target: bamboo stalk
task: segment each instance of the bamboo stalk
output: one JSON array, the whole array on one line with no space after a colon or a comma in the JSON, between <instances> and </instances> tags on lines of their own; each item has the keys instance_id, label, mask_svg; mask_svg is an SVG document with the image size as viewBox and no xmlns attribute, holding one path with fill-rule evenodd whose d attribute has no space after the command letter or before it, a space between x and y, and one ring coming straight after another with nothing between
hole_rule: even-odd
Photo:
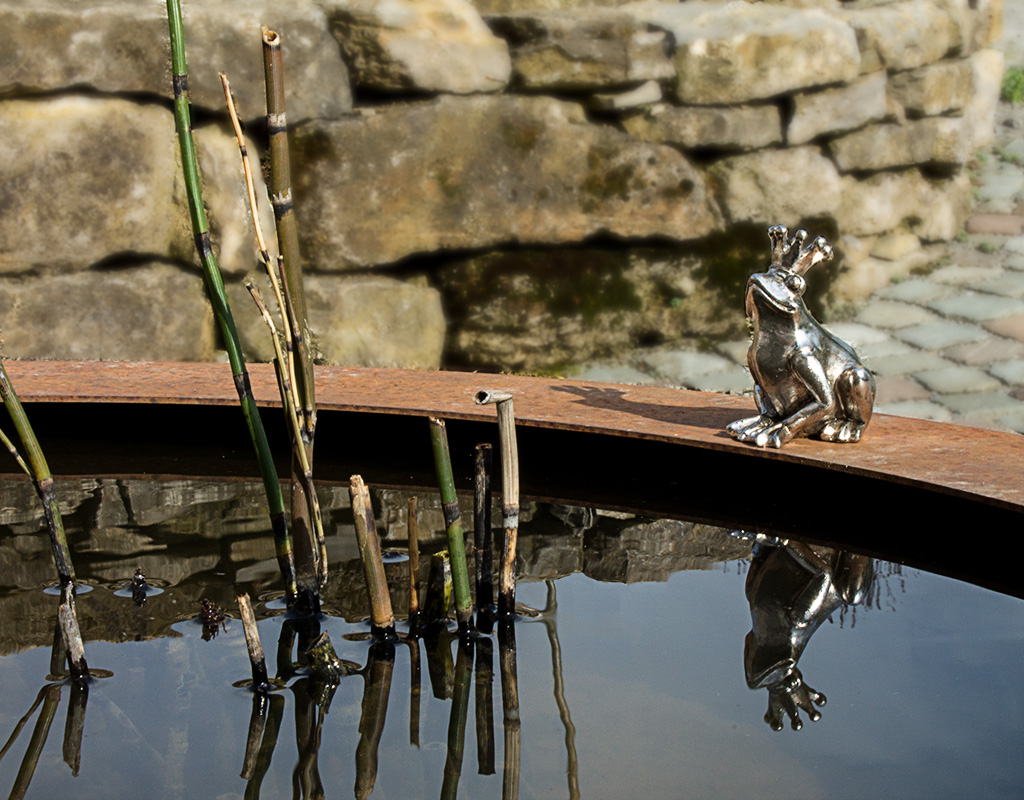
<instances>
[{"instance_id":1,"label":"bamboo stalk","mask_svg":"<svg viewBox=\"0 0 1024 800\"><path fill-rule=\"evenodd\" d=\"M21 467L26 470L43 505L55 568L61 585L75 584L75 573L58 503L54 481L44 454L26 413L11 383L2 361L0 359L0 395L27 456L28 464L19 456L10 439L4 437L5 442L15 455Z\"/></svg>"},{"instance_id":2,"label":"bamboo stalk","mask_svg":"<svg viewBox=\"0 0 1024 800\"><path fill-rule=\"evenodd\" d=\"M476 589L477 627L483 632L489 632L494 611L493 598L493 571L491 517L492 494L491 481L493 457L493 450L490 444L484 443L476 445L476 452L474 490L474 558L476 570Z\"/></svg>"},{"instance_id":3,"label":"bamboo stalk","mask_svg":"<svg viewBox=\"0 0 1024 800\"><path fill-rule=\"evenodd\" d=\"M61 601L58 611L58 620L67 652L67 658L72 679L78 681L89 678L89 669L85 658L84 647L76 614L74 598L74 588L72 584L66 583L61 586Z\"/></svg>"},{"instance_id":4,"label":"bamboo stalk","mask_svg":"<svg viewBox=\"0 0 1024 800\"><path fill-rule=\"evenodd\" d=\"M441 551L431 556L427 587L421 614L421 622L423 627L436 627L445 625L452 592L452 579L449 553L445 551Z\"/></svg>"},{"instance_id":5,"label":"bamboo stalk","mask_svg":"<svg viewBox=\"0 0 1024 800\"><path fill-rule=\"evenodd\" d=\"M416 495L408 498L407 507L407 540L409 555L409 568L410 594L408 611L410 631L414 632L418 624L419 610L419 580L418 511L418 501Z\"/></svg>"},{"instance_id":6,"label":"bamboo stalk","mask_svg":"<svg viewBox=\"0 0 1024 800\"><path fill-rule=\"evenodd\" d=\"M498 616L504 619L511 618L515 612L515 594L516 586L515 569L519 516L519 477L518 452L512 395L506 392L485 390L477 393L474 398L477 405L496 404L501 454L503 503L502 508L504 536L499 576Z\"/></svg>"},{"instance_id":7,"label":"bamboo stalk","mask_svg":"<svg viewBox=\"0 0 1024 800\"><path fill-rule=\"evenodd\" d=\"M410 664L410 702L409 727L410 745L420 748L419 734L420 728L421 681L420 639L416 638L408 638L405 643L409 646Z\"/></svg>"},{"instance_id":8,"label":"bamboo stalk","mask_svg":"<svg viewBox=\"0 0 1024 800\"><path fill-rule=\"evenodd\" d=\"M175 119L193 233L211 303L227 352L238 397L254 447L268 501L271 522L274 533L276 551L290 603L295 601L297 594L291 537L288 530L280 484L260 415L253 396L237 332L228 302L218 264L212 248L200 187L197 160L191 130L187 69L180 0L167 0L168 20L171 45Z\"/></svg>"},{"instance_id":9,"label":"bamboo stalk","mask_svg":"<svg viewBox=\"0 0 1024 800\"><path fill-rule=\"evenodd\" d=\"M387 584L374 517L368 491L361 477L355 474L350 480L350 494L358 544L362 561L367 590L371 608L371 619L374 638L385 641L393 641L397 639L394 626L394 616Z\"/></svg>"},{"instance_id":10,"label":"bamboo stalk","mask_svg":"<svg viewBox=\"0 0 1024 800\"><path fill-rule=\"evenodd\" d=\"M288 143L283 64L280 34L265 27L262 32L267 103L267 121L269 140L270 188L276 223L279 249L284 264L285 282L297 322L296 350L299 360L298 374L300 394L303 398L306 429L311 447L316 427L315 389L312 372L312 361L308 352L310 342L302 277L297 224L293 209L290 162Z\"/></svg>"},{"instance_id":11,"label":"bamboo stalk","mask_svg":"<svg viewBox=\"0 0 1024 800\"><path fill-rule=\"evenodd\" d=\"M256 621L249 596L246 592L236 597L243 626L252 673L252 691L259 693L266 693L269 688L269 681L264 651L260 639Z\"/></svg>"},{"instance_id":12,"label":"bamboo stalk","mask_svg":"<svg viewBox=\"0 0 1024 800\"><path fill-rule=\"evenodd\" d=\"M439 484L446 529L454 592L456 616L460 635L468 635L472 620L473 607L470 589L463 531L461 523L461 514L455 489L445 422L432 416L429 420L436 470Z\"/></svg>"}]
</instances>

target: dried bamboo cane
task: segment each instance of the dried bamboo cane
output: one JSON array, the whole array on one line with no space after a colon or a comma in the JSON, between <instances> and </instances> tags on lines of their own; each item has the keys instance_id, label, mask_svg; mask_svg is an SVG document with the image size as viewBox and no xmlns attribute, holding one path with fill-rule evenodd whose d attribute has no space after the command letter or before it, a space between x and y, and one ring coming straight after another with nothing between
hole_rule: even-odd
<instances>
[{"instance_id":1,"label":"dried bamboo cane","mask_svg":"<svg viewBox=\"0 0 1024 800\"><path fill-rule=\"evenodd\" d=\"M76 613L74 598L75 594L73 584L66 583L61 586L61 601L58 611L58 620L67 650L67 658L72 679L78 681L89 677L89 670L85 657L84 648Z\"/></svg>"},{"instance_id":2,"label":"dried bamboo cane","mask_svg":"<svg viewBox=\"0 0 1024 800\"><path fill-rule=\"evenodd\" d=\"M499 575L498 616L504 619L511 618L515 612L515 592L516 588L515 569L519 516L519 476L518 455L512 395L506 392L485 390L477 393L474 399L477 404L496 404L501 454L503 502L502 506L504 537Z\"/></svg>"},{"instance_id":3,"label":"dried bamboo cane","mask_svg":"<svg viewBox=\"0 0 1024 800\"><path fill-rule=\"evenodd\" d=\"M408 612L410 629L413 633L418 625L419 609L419 560L418 531L418 501L416 495L408 498L407 507L407 538L409 554L409 566L410 594Z\"/></svg>"},{"instance_id":4,"label":"dried bamboo cane","mask_svg":"<svg viewBox=\"0 0 1024 800\"><path fill-rule=\"evenodd\" d=\"M269 688L269 682L264 651L260 639L256 621L249 596L246 592L236 597L239 608L252 672L252 691L259 693L265 693Z\"/></svg>"},{"instance_id":5,"label":"dried bamboo cane","mask_svg":"<svg viewBox=\"0 0 1024 800\"><path fill-rule=\"evenodd\" d=\"M491 444L483 443L476 446L476 454L474 482L474 552L476 587L477 625L482 632L489 632L494 611L493 600L493 572L491 518L492 491L491 482L493 456Z\"/></svg>"},{"instance_id":6,"label":"dried bamboo cane","mask_svg":"<svg viewBox=\"0 0 1024 800\"><path fill-rule=\"evenodd\" d=\"M42 502L50 539L54 564L61 584L75 584L75 574L60 512L53 478L39 442L0 359L0 395L28 458L28 465L5 434L3 440L21 467L30 478L36 491Z\"/></svg>"},{"instance_id":7,"label":"dried bamboo cane","mask_svg":"<svg viewBox=\"0 0 1024 800\"><path fill-rule=\"evenodd\" d=\"M309 406L300 395L295 359L308 357L308 350L296 351L297 323L291 299L292 295L285 281L284 258L279 254L274 267L260 224L255 189L246 146L227 77L222 72L220 76L226 105L238 145L259 254L282 316L284 351L272 316L251 283L246 283L270 331L275 351L275 372L291 435L292 457L292 534L294 541L293 560L296 574L298 602L292 606L311 615L319 610L319 590L326 584L328 571L325 539L319 505L312 478L312 430L316 423L309 424L307 417Z\"/></svg>"},{"instance_id":8,"label":"dried bamboo cane","mask_svg":"<svg viewBox=\"0 0 1024 800\"><path fill-rule=\"evenodd\" d=\"M358 544L362 561L367 590L371 608L371 617L374 639L385 641L396 641L393 611L387 584L374 517L368 491L360 475L355 475L350 478L350 494Z\"/></svg>"},{"instance_id":9,"label":"dried bamboo cane","mask_svg":"<svg viewBox=\"0 0 1024 800\"><path fill-rule=\"evenodd\" d=\"M445 424L443 420L431 417L429 421L436 469L439 484L447 535L448 548L452 573L456 615L460 635L468 635L472 621L473 606L470 590L464 536L461 521L461 514L456 493Z\"/></svg>"},{"instance_id":10,"label":"dried bamboo cane","mask_svg":"<svg viewBox=\"0 0 1024 800\"><path fill-rule=\"evenodd\" d=\"M227 352L237 393L256 454L268 502L277 555L290 601L294 601L297 594L291 538L288 530L280 484L260 415L253 396L237 332L227 299L218 264L212 248L200 187L197 160L191 130L187 70L180 0L167 0L168 20L171 46L175 120L193 232L208 292Z\"/></svg>"}]
</instances>

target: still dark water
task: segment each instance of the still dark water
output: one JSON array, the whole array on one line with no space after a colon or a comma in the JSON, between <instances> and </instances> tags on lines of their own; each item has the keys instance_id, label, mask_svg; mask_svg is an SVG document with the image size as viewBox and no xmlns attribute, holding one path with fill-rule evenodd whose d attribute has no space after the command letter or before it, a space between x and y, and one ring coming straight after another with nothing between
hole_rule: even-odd
<instances>
[{"instance_id":1,"label":"still dark water","mask_svg":"<svg viewBox=\"0 0 1024 800\"><path fill-rule=\"evenodd\" d=\"M452 640L398 644L392 653L369 652L363 588L356 586L348 507L341 493L325 497L332 528L332 576L320 625L341 656L367 669L343 679L333 693L316 691L300 669L256 716L251 693L231 685L250 675L244 638L233 600L236 589L253 592L269 665L294 661L278 596L272 546L262 524L257 492L249 484L141 487L124 481L80 483L67 517L79 578L94 588L77 598L89 665L114 673L81 691L48 681L57 597L46 593L48 548L31 512L13 510L7 498L0 527L0 741L9 744L0 761L0 791L38 798L184 798L301 797L462 798L657 798L1021 797L1024 792L1024 602L963 583L881 562L870 563L871 581L854 606L836 600L838 573L815 574L777 546L751 561L751 542L710 526L530 505L523 528L521 602L551 613L516 622L514 659L493 634L464 651ZM797 665L807 685L827 696L819 721L773 731L764 720L770 691L751 687L744 646L754 618L778 620L777 609L810 609L784 636L764 625L764 650L803 636ZM200 597L211 597L234 618L209 642L194 618ZM162 591L139 606L118 592L138 565ZM514 726L503 727L503 689L508 697L511 662L518 696L518 760ZM388 564L397 610L402 609L403 560ZM402 522L381 522L384 540L401 552ZM378 495L379 520L403 503ZM748 591L752 570L764 579ZM836 553L817 548L826 564Z\"/></svg>"}]
</instances>

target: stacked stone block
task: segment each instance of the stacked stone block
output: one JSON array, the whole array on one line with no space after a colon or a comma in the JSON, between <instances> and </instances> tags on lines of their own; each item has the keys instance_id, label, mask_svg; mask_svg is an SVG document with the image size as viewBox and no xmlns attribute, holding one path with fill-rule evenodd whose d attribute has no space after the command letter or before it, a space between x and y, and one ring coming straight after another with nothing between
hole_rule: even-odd
<instances>
[{"instance_id":1,"label":"stacked stone block","mask_svg":"<svg viewBox=\"0 0 1024 800\"><path fill-rule=\"evenodd\" d=\"M965 163L990 135L1002 66L1000 53L985 48L999 33L999 0L906 0L816 4L554 0L308 0L287 4L185 3L190 85L213 234L248 348L255 357L269 356L269 341L240 286L255 264L236 150L225 124L217 72L227 72L258 153L263 109L260 24L280 31L285 49L296 202L310 288L312 321L324 358L338 363L436 367L442 359L477 366L538 370L649 341L665 341L690 333L722 333L743 326L736 276L760 265L736 266L735 242L771 224L807 225L834 238L843 259L828 288L833 303L855 299L934 257L934 248L960 232L971 203ZM214 358L216 342L192 248L174 144L163 8L140 0L113 5L52 2L46 9L8 0L0 13L11 46L0 55L0 320L11 356L166 359Z\"/></svg>"}]
</instances>

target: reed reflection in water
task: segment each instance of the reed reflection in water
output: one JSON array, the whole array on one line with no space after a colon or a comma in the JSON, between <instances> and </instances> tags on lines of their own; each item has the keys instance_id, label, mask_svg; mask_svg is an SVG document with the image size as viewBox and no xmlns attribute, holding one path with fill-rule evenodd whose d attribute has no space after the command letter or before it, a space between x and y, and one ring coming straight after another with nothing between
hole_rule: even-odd
<instances>
[{"instance_id":1,"label":"reed reflection in water","mask_svg":"<svg viewBox=\"0 0 1024 800\"><path fill-rule=\"evenodd\" d=\"M566 797L787 796L1015 796L1024 783L1019 666L1024 660L1022 601L933 576L872 562L873 581L861 593L849 567L863 557L769 541L751 560L752 544L709 526L535 507L522 524L520 600L538 609L462 645L450 629L414 639L400 622L397 645L370 645L365 614L338 590L325 592L327 616L301 621L285 616L263 587L273 581L273 554L260 551L261 535L228 492L207 491L232 509L235 530L210 535L129 528L124 524L72 534L80 577L95 588L77 598L91 664L109 668L114 676L75 690L52 668L57 597L43 593L11 565L35 569L29 536L8 523L0 548L13 587L0 591L0 640L8 643L0 660L0 733L10 739L0 758L0 783L17 796L110 797L112 789L154 797ZM763 645L786 644L790 661L830 697L826 714L797 734L764 725L764 693L750 690L744 641L757 626ZM249 674L242 625L231 618L215 639L202 641L198 599L207 596L226 610L242 588L256 596L259 627L281 687L262 698L231 685ZM304 649L325 631L357 671L329 685L307 674ZM119 594L143 557L147 576L164 590L139 606ZM361 567L344 556L344 530L330 559L345 581ZM393 588L408 584L401 560L388 564ZM135 549L122 553L104 543L128 540ZM17 642L14 621L26 632L21 646ZM344 513L326 505L336 524ZM818 600L797 605L795 595Z\"/></svg>"}]
</instances>

